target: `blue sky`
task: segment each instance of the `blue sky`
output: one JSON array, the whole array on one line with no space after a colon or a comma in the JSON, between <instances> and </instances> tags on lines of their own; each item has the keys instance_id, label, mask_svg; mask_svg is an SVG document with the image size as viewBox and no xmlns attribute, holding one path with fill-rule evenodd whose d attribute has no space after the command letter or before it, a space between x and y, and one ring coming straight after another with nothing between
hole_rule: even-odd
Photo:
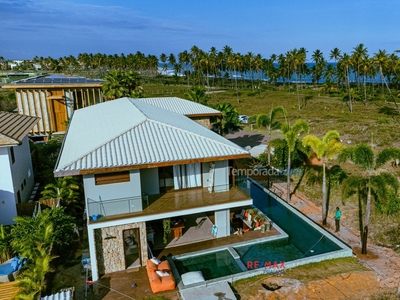
<instances>
[{"instance_id":1,"label":"blue sky","mask_svg":"<svg viewBox=\"0 0 400 300\"><path fill-rule=\"evenodd\" d=\"M309 59L313 51L320 49L327 59L331 50L337 46L342 52L350 53L356 45L363 43L371 56L381 48L390 53L400 48L400 23L398 15L398 1L394 0L373 1L369 0L306 0L302 1L284 0L243 1L209 0L175 1L133 0L63 0L0 0L0 55L7 59L29 59L38 56L57 58L70 55L76 56L80 53L126 54L140 52L159 56L162 53L175 54L189 49L194 45L207 52L212 46L221 51L225 45L231 46L234 52L244 53L251 52L267 57L273 54L280 54L296 48L306 47Z\"/></svg>"}]
</instances>

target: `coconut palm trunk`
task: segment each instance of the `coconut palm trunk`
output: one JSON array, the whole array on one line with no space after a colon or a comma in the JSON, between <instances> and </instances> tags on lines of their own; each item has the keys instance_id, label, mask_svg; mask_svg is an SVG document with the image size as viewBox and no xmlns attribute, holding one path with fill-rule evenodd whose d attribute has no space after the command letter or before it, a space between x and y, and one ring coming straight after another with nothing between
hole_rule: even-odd
<instances>
[{"instance_id":1,"label":"coconut palm trunk","mask_svg":"<svg viewBox=\"0 0 400 300\"><path fill-rule=\"evenodd\" d=\"M327 196L326 177L326 158L323 158L323 166L322 164L323 170L322 189L322 224L325 225L327 224Z\"/></svg>"},{"instance_id":2,"label":"coconut palm trunk","mask_svg":"<svg viewBox=\"0 0 400 300\"><path fill-rule=\"evenodd\" d=\"M288 152L288 156L287 173L287 195L286 199L288 203L291 199L291 197L290 192L291 194L290 187L290 179L291 157L291 153L290 148Z\"/></svg>"}]
</instances>

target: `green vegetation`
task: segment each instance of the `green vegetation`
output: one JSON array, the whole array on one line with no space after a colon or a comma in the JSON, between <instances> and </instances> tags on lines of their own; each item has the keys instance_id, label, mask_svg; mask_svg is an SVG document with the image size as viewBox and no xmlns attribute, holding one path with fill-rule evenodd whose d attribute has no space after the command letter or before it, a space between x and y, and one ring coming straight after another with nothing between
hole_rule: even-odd
<instances>
[{"instance_id":1,"label":"green vegetation","mask_svg":"<svg viewBox=\"0 0 400 300\"><path fill-rule=\"evenodd\" d=\"M354 194L358 194L359 199L366 198L366 204L364 221L363 225L362 216L363 210L362 205L363 201L359 200L359 213L360 233L362 245L362 254L367 254L367 246L368 232L370 220L371 208L371 201L373 196L378 204L382 204L392 197L397 197L399 186L398 179L389 173L376 171L378 168L386 163L390 159L400 159L400 150L393 148L387 148L378 153L376 159L372 148L368 145L362 143L354 147L349 147L339 154L339 161L343 162L349 159L357 165L365 173L361 176L352 176L347 178L343 186L343 194L345 198Z\"/></svg>"},{"instance_id":2,"label":"green vegetation","mask_svg":"<svg viewBox=\"0 0 400 300\"><path fill-rule=\"evenodd\" d=\"M48 282L46 277L49 273L54 271L52 261L59 255L64 258L69 255L71 251L70 245L73 239L73 231L74 225L72 217L65 214L64 208L55 207L51 209L47 209L37 213L36 217L24 217L18 216L14 219L17 225L5 228L0 225L0 255L2 259L11 257L11 253L15 253L27 263L21 268L21 273L17 278L18 286L20 290L16 299L37 299L46 288Z\"/></svg>"},{"instance_id":3,"label":"green vegetation","mask_svg":"<svg viewBox=\"0 0 400 300\"><path fill-rule=\"evenodd\" d=\"M326 166L328 159L332 159L343 151L344 147L340 141L339 136L339 132L332 130L326 133L322 139L322 140L315 136L309 135L303 138L303 146L308 147L312 149L314 155L320 160L322 160L322 177L323 175L322 182L322 224L325 225L327 224L327 191L326 182L327 184L326 175Z\"/></svg>"}]
</instances>

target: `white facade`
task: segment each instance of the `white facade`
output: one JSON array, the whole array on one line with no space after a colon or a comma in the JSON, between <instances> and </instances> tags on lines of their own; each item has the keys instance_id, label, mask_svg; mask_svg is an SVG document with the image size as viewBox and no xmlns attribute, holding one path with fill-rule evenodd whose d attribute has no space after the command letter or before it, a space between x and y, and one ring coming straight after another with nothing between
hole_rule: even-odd
<instances>
[{"instance_id":1,"label":"white facade","mask_svg":"<svg viewBox=\"0 0 400 300\"><path fill-rule=\"evenodd\" d=\"M27 202L29 199L34 186L34 178L28 137L26 136L23 140L21 145L10 147L0 147L0 224L7 225L14 224L13 218L17 215L16 204L19 203ZM12 160L11 150L14 152L14 163Z\"/></svg>"}]
</instances>

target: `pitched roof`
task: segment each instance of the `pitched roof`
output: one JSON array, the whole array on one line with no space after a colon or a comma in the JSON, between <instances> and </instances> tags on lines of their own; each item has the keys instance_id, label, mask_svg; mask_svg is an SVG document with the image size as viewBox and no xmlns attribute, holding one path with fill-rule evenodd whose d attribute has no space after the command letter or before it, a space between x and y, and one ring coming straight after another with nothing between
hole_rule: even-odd
<instances>
[{"instance_id":1,"label":"pitched roof","mask_svg":"<svg viewBox=\"0 0 400 300\"><path fill-rule=\"evenodd\" d=\"M94 173L114 170L141 168L159 164L171 165L175 162L185 163L189 161L209 161L233 158L248 157L249 153L239 146L184 116L180 114L151 105L135 99L127 98L123 98L91 106L75 111L70 123L59 158L54 171L56 176L74 175L86 173Z\"/></svg>"},{"instance_id":2,"label":"pitched roof","mask_svg":"<svg viewBox=\"0 0 400 300\"><path fill-rule=\"evenodd\" d=\"M157 98L141 98L135 99L161 108L162 108L178 113L188 116L209 116L214 115L216 116L221 115L221 112L217 110L207 106L191 101L176 97L161 97Z\"/></svg>"},{"instance_id":3,"label":"pitched roof","mask_svg":"<svg viewBox=\"0 0 400 300\"><path fill-rule=\"evenodd\" d=\"M19 145L23 139L29 132L38 122L40 118L17 114L0 111L0 147L5 146L12 146Z\"/></svg>"}]
</instances>

